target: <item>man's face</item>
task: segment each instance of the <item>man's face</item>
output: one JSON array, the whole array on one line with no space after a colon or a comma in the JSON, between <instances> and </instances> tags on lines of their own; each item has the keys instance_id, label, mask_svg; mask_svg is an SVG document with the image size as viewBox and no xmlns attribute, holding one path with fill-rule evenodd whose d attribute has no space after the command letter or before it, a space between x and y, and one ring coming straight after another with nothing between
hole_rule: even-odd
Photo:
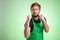
<instances>
[{"instance_id":1,"label":"man's face","mask_svg":"<svg viewBox=\"0 0 60 40\"><path fill-rule=\"evenodd\" d=\"M39 13L40 11L38 6L35 6L31 8L32 15L35 16L39 15Z\"/></svg>"}]
</instances>

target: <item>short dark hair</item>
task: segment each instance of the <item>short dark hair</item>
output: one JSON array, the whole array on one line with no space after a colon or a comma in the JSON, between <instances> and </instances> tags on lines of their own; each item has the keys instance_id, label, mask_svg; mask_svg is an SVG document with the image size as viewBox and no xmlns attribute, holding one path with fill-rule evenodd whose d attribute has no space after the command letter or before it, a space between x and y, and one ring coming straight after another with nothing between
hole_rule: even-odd
<instances>
[{"instance_id":1,"label":"short dark hair","mask_svg":"<svg viewBox=\"0 0 60 40\"><path fill-rule=\"evenodd\" d=\"M40 11L41 7L41 5L36 2L32 4L31 7L31 8L35 6L38 6Z\"/></svg>"}]
</instances>

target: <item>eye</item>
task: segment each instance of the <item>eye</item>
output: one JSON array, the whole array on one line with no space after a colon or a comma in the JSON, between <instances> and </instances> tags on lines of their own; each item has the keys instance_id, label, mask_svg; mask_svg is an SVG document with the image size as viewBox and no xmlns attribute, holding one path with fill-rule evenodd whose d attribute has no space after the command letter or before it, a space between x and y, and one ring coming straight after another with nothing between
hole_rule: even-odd
<instances>
[{"instance_id":1,"label":"eye","mask_svg":"<svg viewBox=\"0 0 60 40\"><path fill-rule=\"evenodd\" d=\"M37 8L36 10L38 10Z\"/></svg>"},{"instance_id":2,"label":"eye","mask_svg":"<svg viewBox=\"0 0 60 40\"><path fill-rule=\"evenodd\" d=\"M33 10L35 10L34 8Z\"/></svg>"}]
</instances>

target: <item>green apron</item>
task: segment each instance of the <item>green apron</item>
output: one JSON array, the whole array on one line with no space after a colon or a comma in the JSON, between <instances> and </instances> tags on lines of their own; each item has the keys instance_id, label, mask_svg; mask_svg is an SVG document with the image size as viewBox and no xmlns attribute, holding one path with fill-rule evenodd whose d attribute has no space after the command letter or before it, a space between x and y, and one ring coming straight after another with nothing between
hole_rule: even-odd
<instances>
[{"instance_id":1,"label":"green apron","mask_svg":"<svg viewBox=\"0 0 60 40\"><path fill-rule=\"evenodd\" d=\"M32 19L34 26L34 28L32 32L30 32L30 34L29 38L26 39L28 40L43 40L43 23L41 19L40 18L41 22L39 23L34 22L33 17Z\"/></svg>"}]
</instances>

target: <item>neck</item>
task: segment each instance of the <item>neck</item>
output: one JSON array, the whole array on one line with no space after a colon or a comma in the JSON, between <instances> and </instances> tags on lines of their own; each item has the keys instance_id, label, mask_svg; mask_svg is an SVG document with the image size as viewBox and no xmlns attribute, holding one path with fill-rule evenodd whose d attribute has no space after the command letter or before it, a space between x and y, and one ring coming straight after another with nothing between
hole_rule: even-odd
<instances>
[{"instance_id":1,"label":"neck","mask_svg":"<svg viewBox=\"0 0 60 40\"><path fill-rule=\"evenodd\" d=\"M38 20L38 17L34 17L35 20Z\"/></svg>"}]
</instances>

